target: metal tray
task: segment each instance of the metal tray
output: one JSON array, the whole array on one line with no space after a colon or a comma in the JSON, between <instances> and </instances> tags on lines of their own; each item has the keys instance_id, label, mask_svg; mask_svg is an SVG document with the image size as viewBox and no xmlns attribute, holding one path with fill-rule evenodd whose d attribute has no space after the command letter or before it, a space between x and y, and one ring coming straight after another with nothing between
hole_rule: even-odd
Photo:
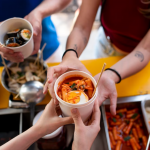
<instances>
[{"instance_id":1,"label":"metal tray","mask_svg":"<svg viewBox=\"0 0 150 150\"><path fill-rule=\"evenodd\" d=\"M139 107L137 108L141 109L141 102L147 98L149 97L150 100L150 95L139 95L141 96L126 97L122 98L118 98L117 101L117 109L126 108L133 109L135 107ZM103 121L104 121L105 132L107 141L106 141L108 146L108 150L111 150L110 141L108 132L108 128L106 118L106 111L108 111L110 106L110 100L106 99L108 100L104 101L103 105L101 106L102 110L102 115L104 119ZM147 131L147 138L148 136L148 129ZM144 119L143 122L145 122ZM142 109L141 112L142 114ZM145 124L144 125L146 128Z\"/></svg>"},{"instance_id":2,"label":"metal tray","mask_svg":"<svg viewBox=\"0 0 150 150\"><path fill-rule=\"evenodd\" d=\"M150 134L150 125L149 125L147 116L145 108L147 107L145 106L149 106L150 108L150 95L146 95L148 96L143 100L141 102L141 107L143 115L144 120L148 131Z\"/></svg>"}]
</instances>

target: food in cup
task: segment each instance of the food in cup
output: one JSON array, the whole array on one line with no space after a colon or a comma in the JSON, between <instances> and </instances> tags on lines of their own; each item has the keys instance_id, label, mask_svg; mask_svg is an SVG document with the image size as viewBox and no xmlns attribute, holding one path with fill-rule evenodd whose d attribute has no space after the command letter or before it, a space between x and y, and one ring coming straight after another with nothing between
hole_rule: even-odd
<instances>
[{"instance_id":1,"label":"food in cup","mask_svg":"<svg viewBox=\"0 0 150 150\"><path fill-rule=\"evenodd\" d=\"M62 81L59 86L58 89L57 93L60 98L66 102L73 104L82 104L88 102L92 97L94 89L94 86L91 80L88 78L80 76L70 76L66 78L64 78L66 79Z\"/></svg>"},{"instance_id":2,"label":"food in cup","mask_svg":"<svg viewBox=\"0 0 150 150\"><path fill-rule=\"evenodd\" d=\"M140 111L138 108L128 109L124 108L122 109L118 109L116 112L118 113L114 116L110 114L112 113L108 112L106 112L107 123L108 127L110 141L111 149L113 150L117 149L118 150L131 149L135 150L136 149L144 149L146 148L147 140L147 135L145 131L144 129L143 131L144 125Z\"/></svg>"},{"instance_id":3,"label":"food in cup","mask_svg":"<svg viewBox=\"0 0 150 150\"><path fill-rule=\"evenodd\" d=\"M7 84L10 90L14 92L17 92L18 93L20 89L21 85L29 81L38 81L42 83L44 83L46 79L46 70L45 68L42 63L38 64L33 63L35 62L29 62L31 61L27 60L26 61L19 64L19 67L18 65L14 66L15 65L8 67L10 75L11 78L7 78L6 81L7 79ZM43 66L44 67L44 71L43 68Z\"/></svg>"},{"instance_id":4,"label":"food in cup","mask_svg":"<svg viewBox=\"0 0 150 150\"><path fill-rule=\"evenodd\" d=\"M23 30L19 29L15 29L15 30L8 32L7 33L7 37L8 37L5 42L5 45L9 47L18 47L25 44L31 37L31 31L27 29L21 29Z\"/></svg>"}]
</instances>

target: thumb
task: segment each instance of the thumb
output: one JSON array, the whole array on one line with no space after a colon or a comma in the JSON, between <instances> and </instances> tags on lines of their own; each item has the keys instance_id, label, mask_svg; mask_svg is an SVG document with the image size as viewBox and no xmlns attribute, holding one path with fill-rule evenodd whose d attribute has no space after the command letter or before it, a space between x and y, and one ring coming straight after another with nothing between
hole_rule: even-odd
<instances>
[{"instance_id":1,"label":"thumb","mask_svg":"<svg viewBox=\"0 0 150 150\"><path fill-rule=\"evenodd\" d=\"M34 36L36 36L40 33L41 29L41 25L37 22L33 24L33 32Z\"/></svg>"},{"instance_id":2,"label":"thumb","mask_svg":"<svg viewBox=\"0 0 150 150\"><path fill-rule=\"evenodd\" d=\"M116 115L116 108L117 100L117 96L115 95L110 95L110 111L112 115Z\"/></svg>"},{"instance_id":3,"label":"thumb","mask_svg":"<svg viewBox=\"0 0 150 150\"><path fill-rule=\"evenodd\" d=\"M75 126L79 126L83 125L83 121L82 120L79 112L77 108L73 108L72 110L71 108L71 113L73 120L75 124Z\"/></svg>"}]
</instances>

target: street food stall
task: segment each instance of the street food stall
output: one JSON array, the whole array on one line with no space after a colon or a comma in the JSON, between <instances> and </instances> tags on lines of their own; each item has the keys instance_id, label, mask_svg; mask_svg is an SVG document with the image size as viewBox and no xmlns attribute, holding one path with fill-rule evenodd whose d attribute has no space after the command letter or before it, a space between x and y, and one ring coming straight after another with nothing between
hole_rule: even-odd
<instances>
[{"instance_id":1,"label":"street food stall","mask_svg":"<svg viewBox=\"0 0 150 150\"><path fill-rule=\"evenodd\" d=\"M143 101L150 101L150 72L149 67L150 69L150 62L144 69L135 75L123 80L121 83L116 85L118 95L117 106L117 115L113 117L110 113L109 108L110 100L105 100L101 107L101 129L91 148L93 150L103 149L104 150L115 150L116 146L120 148L121 144L121 150L130 149L132 150L132 145L130 145L136 141L133 141L139 139L136 137L140 137L140 141L136 143L139 147L139 149L144 149L146 145L149 133L148 129L149 125L148 120L145 114L147 105L148 106L149 102L143 104ZM10 92L5 89L0 82L0 116L7 115L19 114L19 121L18 130L20 133L25 130L23 130L23 126L24 122L23 122L25 114L29 113L29 109L26 104L24 108L22 107L19 108L19 105L9 105L12 104L12 100L10 100ZM109 68L123 57L109 57L111 58L106 58L91 60L87 60L81 61L91 73L93 76L100 72L102 67L105 62ZM35 113L37 113L44 109L45 105L49 102L51 98L49 94L47 94L42 102L36 105ZM67 138L68 146L71 141L73 136L73 125L69 125L67 129L67 133L68 139ZM0 78L2 81L2 72L4 68L0 66ZM50 66L48 67L54 66L60 63L50 63L46 65ZM20 99L16 99L16 103L20 102ZM2 121L1 124L5 124L5 120ZM118 131L115 129L117 128L121 129ZM15 100L13 100L13 103L15 103ZM120 139L119 141L118 143L118 139Z\"/></svg>"}]
</instances>

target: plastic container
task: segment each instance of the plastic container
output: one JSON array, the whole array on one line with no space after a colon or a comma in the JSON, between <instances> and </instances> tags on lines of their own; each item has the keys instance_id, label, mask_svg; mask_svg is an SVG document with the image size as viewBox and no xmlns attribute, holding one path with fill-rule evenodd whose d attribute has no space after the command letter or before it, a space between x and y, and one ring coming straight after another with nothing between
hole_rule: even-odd
<instances>
[{"instance_id":1,"label":"plastic container","mask_svg":"<svg viewBox=\"0 0 150 150\"><path fill-rule=\"evenodd\" d=\"M150 135L150 128L149 121L147 116L146 107L150 107L150 95L148 95L145 99L141 101L141 107L144 119L147 129L147 130L149 133Z\"/></svg>"},{"instance_id":2,"label":"plastic container","mask_svg":"<svg viewBox=\"0 0 150 150\"><path fill-rule=\"evenodd\" d=\"M4 21L0 24L0 43L6 48L14 50L16 52L21 52L23 54L24 58L26 58L32 54L34 48L33 35L33 28L30 22L25 19L21 18L11 18L9 19L8 19ZM17 47L8 47L4 45L6 38L7 37L6 33L15 29L19 29L17 28L22 29L29 29L32 33L30 38L24 45Z\"/></svg>"},{"instance_id":3,"label":"plastic container","mask_svg":"<svg viewBox=\"0 0 150 150\"><path fill-rule=\"evenodd\" d=\"M72 76L77 75L89 78L92 82L95 88L96 84L96 82L94 78L92 76L85 72L81 71L71 71L66 73L65 73L60 76L56 81L54 87L55 94L57 99L58 99L60 107L62 111L62 113L64 117L71 116L71 111L69 111L73 108L78 108L79 111L82 119L84 123L85 122L90 118L88 117L90 117L93 110L93 106L96 98L97 97L98 89L99 88L97 88L95 93L93 97L87 102L82 104L74 104L68 103L63 100L57 95L57 91L60 83L64 81L69 75L69 77Z\"/></svg>"},{"instance_id":4,"label":"plastic container","mask_svg":"<svg viewBox=\"0 0 150 150\"><path fill-rule=\"evenodd\" d=\"M37 141L37 145L39 149L40 150L64 150L67 146L66 147L67 143L67 133L66 128L62 126L63 127L60 127L56 130L50 134L46 135ZM43 111L42 111L38 113L35 117L33 121L33 125L37 122L41 115L42 115Z\"/></svg>"}]
</instances>

